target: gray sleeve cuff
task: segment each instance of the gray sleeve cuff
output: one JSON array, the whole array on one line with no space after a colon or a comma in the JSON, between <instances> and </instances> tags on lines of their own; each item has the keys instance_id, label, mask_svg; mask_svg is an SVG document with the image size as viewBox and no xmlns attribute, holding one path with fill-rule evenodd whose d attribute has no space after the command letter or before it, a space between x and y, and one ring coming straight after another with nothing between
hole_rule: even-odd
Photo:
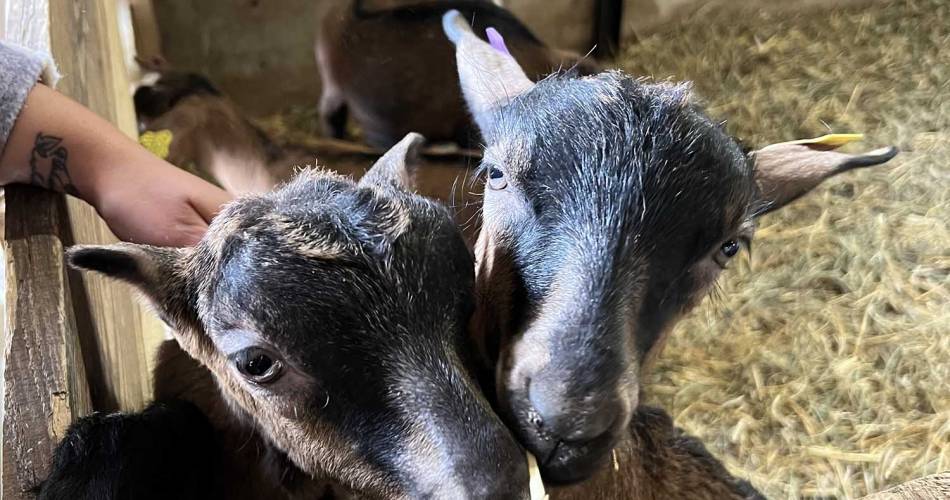
<instances>
[{"instance_id":1,"label":"gray sleeve cuff","mask_svg":"<svg viewBox=\"0 0 950 500\"><path fill-rule=\"evenodd\" d=\"M58 73L49 55L23 48L15 45L0 41L0 155L4 149L10 133L29 92L39 80L54 86L59 77Z\"/></svg>"}]
</instances>

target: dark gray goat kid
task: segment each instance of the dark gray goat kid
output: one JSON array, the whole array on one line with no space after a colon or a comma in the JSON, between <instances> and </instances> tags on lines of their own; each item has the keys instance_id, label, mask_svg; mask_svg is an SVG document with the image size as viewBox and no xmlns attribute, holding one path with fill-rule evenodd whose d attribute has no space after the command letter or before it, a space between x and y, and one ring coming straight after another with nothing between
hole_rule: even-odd
<instances>
[{"instance_id":1,"label":"dark gray goat kid","mask_svg":"<svg viewBox=\"0 0 950 500\"><path fill-rule=\"evenodd\" d=\"M268 495L314 497L330 492L380 498L526 498L528 475L524 453L483 396L470 371L466 326L474 306L472 257L445 207L410 192L410 169L423 138L411 133L381 158L360 182L322 171L305 171L275 192L241 198L225 207L196 248L172 249L130 244L73 247L68 253L69 264L133 284L174 331L178 346L200 364L165 351L156 374L159 390L170 391L168 377L190 378L185 372L192 369L198 390L179 389L207 415L225 446L216 453L236 457L246 445L258 451L242 456L253 463L232 464L230 475L217 479L225 498L250 498L263 496L261 477L274 484ZM103 462L104 449L84 446L90 435L121 435L122 425L135 426L136 415L76 424L66 437L58 455L64 459L43 489L42 498L68 498L114 496L114 486L133 483L171 465L152 461L149 467L122 469L104 480L101 471L86 468ZM196 442L180 442L182 451L194 450ZM72 466L73 475L58 473Z\"/></svg>"},{"instance_id":2,"label":"dark gray goat kid","mask_svg":"<svg viewBox=\"0 0 950 500\"><path fill-rule=\"evenodd\" d=\"M498 409L522 442L537 458L546 481L574 483L607 469L612 452L620 445L631 467L608 478L620 489L598 489L601 495L629 498L666 498L688 483L697 489L679 491L688 498L744 497L755 493L732 479L698 442L680 437L669 422L639 406L641 371L660 350L672 325L703 298L720 274L753 237L756 218L801 196L829 177L847 170L884 163L897 153L892 147L854 156L835 152L829 142L772 144L748 158L734 141L692 101L687 84L647 83L615 70L581 78L554 76L533 83L499 39L490 44L475 36L463 15L451 11L443 17L445 33L454 42L462 92L485 141L482 169L486 178L481 232L476 247L478 305L472 332L480 346L487 385L494 385ZM653 445L651 454L629 445L630 440ZM602 480L575 487L579 498Z\"/></svg>"}]
</instances>

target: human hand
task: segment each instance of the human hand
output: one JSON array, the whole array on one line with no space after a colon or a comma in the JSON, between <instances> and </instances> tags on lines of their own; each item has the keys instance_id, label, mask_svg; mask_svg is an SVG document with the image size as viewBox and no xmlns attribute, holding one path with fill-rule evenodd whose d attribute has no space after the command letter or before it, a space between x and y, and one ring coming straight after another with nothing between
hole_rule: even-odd
<instances>
[{"instance_id":1,"label":"human hand","mask_svg":"<svg viewBox=\"0 0 950 500\"><path fill-rule=\"evenodd\" d=\"M206 231L208 224L221 207L232 198L222 189L156 158L146 165L124 166L109 169L109 174L100 176L95 185L95 193L89 199L117 237L124 241L149 244L159 246L184 246L196 244Z\"/></svg>"},{"instance_id":2,"label":"human hand","mask_svg":"<svg viewBox=\"0 0 950 500\"><path fill-rule=\"evenodd\" d=\"M193 245L201 238L214 214L231 198L225 191L158 158L103 119L74 101L42 85L36 85L31 91L6 144L0 144L0 185L11 183L29 184L78 196L94 206L115 234L122 240L159 246L178 246Z\"/></svg>"}]
</instances>

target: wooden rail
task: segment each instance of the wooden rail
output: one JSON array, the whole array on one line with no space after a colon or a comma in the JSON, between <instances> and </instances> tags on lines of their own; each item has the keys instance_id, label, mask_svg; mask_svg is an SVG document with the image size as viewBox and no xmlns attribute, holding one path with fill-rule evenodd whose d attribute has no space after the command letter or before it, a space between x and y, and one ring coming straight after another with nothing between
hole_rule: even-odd
<instances>
[{"instance_id":1,"label":"wooden rail","mask_svg":"<svg viewBox=\"0 0 950 500\"><path fill-rule=\"evenodd\" d=\"M4 330L0 363L3 445L0 460L2 464L2 494L5 499L32 498L28 490L46 475L54 447L72 420L91 412L142 408L151 395L149 365L154 348L164 335L161 324L138 305L127 287L65 270L63 258L64 249L74 243L102 243L116 240L91 207L76 199L24 186L9 186L5 194L4 249L6 256ZM117 30L116 2L95 0L6 0L4 40L51 52L63 76L57 89L103 116L132 137L136 132L134 113Z\"/></svg>"}]
</instances>

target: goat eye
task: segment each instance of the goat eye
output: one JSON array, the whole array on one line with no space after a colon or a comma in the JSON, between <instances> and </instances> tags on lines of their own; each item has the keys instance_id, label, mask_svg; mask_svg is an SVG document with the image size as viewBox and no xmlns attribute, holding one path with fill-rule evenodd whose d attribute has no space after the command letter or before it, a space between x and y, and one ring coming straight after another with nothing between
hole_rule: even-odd
<instances>
[{"instance_id":1,"label":"goat eye","mask_svg":"<svg viewBox=\"0 0 950 500\"><path fill-rule=\"evenodd\" d=\"M233 354L232 358L239 371L246 377L257 383L263 383L270 382L276 379L280 374L282 366L279 360L275 359L269 352L257 347L252 347Z\"/></svg>"},{"instance_id":2,"label":"goat eye","mask_svg":"<svg viewBox=\"0 0 950 500\"><path fill-rule=\"evenodd\" d=\"M721 248L721 252L725 257L730 258L736 255L739 251L741 247L737 240L729 240L723 244Z\"/></svg>"},{"instance_id":3,"label":"goat eye","mask_svg":"<svg viewBox=\"0 0 950 500\"><path fill-rule=\"evenodd\" d=\"M507 185L507 181L502 170L494 166L490 166L488 169L488 178L487 183L490 189L497 190L504 189Z\"/></svg>"},{"instance_id":4,"label":"goat eye","mask_svg":"<svg viewBox=\"0 0 950 500\"><path fill-rule=\"evenodd\" d=\"M741 250L741 244L739 240L735 239L730 239L723 243L718 251L713 257L713 258L720 268L724 269L728 268L729 261Z\"/></svg>"}]
</instances>

